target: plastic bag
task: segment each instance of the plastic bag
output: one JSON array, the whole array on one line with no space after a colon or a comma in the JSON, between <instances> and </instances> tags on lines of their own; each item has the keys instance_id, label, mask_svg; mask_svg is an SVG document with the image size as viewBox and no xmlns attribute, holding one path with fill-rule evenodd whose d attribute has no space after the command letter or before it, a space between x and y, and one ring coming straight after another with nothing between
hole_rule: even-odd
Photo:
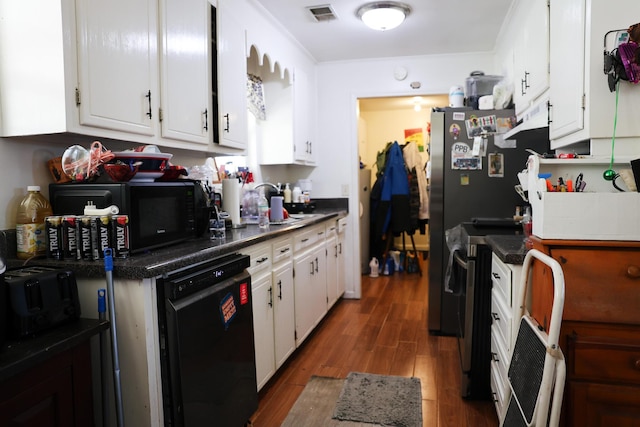
<instances>
[{"instance_id":1,"label":"plastic bag","mask_svg":"<svg viewBox=\"0 0 640 427\"><path fill-rule=\"evenodd\" d=\"M494 109L505 109L509 107L512 103L513 91L513 84L505 78L500 81L493 88L493 93Z\"/></svg>"}]
</instances>

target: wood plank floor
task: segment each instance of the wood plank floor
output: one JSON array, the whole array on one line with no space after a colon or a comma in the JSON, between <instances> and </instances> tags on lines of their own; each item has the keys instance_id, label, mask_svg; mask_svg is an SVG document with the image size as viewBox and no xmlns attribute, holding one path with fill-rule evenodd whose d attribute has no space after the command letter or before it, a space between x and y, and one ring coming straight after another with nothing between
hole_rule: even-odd
<instances>
[{"instance_id":1,"label":"wood plank floor","mask_svg":"<svg viewBox=\"0 0 640 427\"><path fill-rule=\"evenodd\" d=\"M430 335L427 329L428 294L427 290L428 263L422 262L423 276L402 273L374 278L362 277L362 298L358 300L340 300L314 332L260 392L259 408L251 420L253 427L274 427L280 425L312 375L345 378L350 371L420 377L422 385L423 411L423 425L430 427L474 427L497 426L498 422L493 403L489 401L468 401L459 397L460 373L457 345L454 338Z\"/></svg>"}]
</instances>

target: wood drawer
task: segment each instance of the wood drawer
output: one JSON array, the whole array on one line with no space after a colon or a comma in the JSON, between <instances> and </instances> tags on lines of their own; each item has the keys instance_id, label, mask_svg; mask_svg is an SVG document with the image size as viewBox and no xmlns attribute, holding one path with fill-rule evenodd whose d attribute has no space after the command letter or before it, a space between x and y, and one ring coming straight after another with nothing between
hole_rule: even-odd
<instances>
[{"instance_id":1,"label":"wood drawer","mask_svg":"<svg viewBox=\"0 0 640 427\"><path fill-rule=\"evenodd\" d=\"M259 276L270 272L272 263L272 249L270 243L262 243L254 245L242 249L242 253L250 256L250 267L246 270L253 276Z\"/></svg>"},{"instance_id":2,"label":"wood drawer","mask_svg":"<svg viewBox=\"0 0 640 427\"><path fill-rule=\"evenodd\" d=\"M294 252L298 254L317 243L320 239L324 239L326 231L324 225L320 225L318 226L314 226L303 230L295 234L293 238L294 240Z\"/></svg>"},{"instance_id":3,"label":"wood drawer","mask_svg":"<svg viewBox=\"0 0 640 427\"><path fill-rule=\"evenodd\" d=\"M512 314L511 310L506 308L504 303L498 290L494 288L492 291L491 310L492 324L492 331L495 326L503 341L508 352L511 350L510 345L512 334Z\"/></svg>"},{"instance_id":4,"label":"wood drawer","mask_svg":"<svg viewBox=\"0 0 640 427\"><path fill-rule=\"evenodd\" d=\"M571 370L569 374L570 378L575 379L632 384L640 386L640 341L631 341L613 337L586 336L573 334L567 337L568 354Z\"/></svg>"},{"instance_id":5,"label":"wood drawer","mask_svg":"<svg viewBox=\"0 0 640 427\"><path fill-rule=\"evenodd\" d=\"M568 381L565 402L569 408L565 416L567 426L594 427L628 426L633 427L640 426L640 387L587 383L580 381Z\"/></svg>"},{"instance_id":6,"label":"wood drawer","mask_svg":"<svg viewBox=\"0 0 640 427\"><path fill-rule=\"evenodd\" d=\"M292 238L289 236L283 238L277 239L272 240L272 262L274 265L280 262L288 260L292 258L293 254L293 245Z\"/></svg>"},{"instance_id":7,"label":"wood drawer","mask_svg":"<svg viewBox=\"0 0 640 427\"><path fill-rule=\"evenodd\" d=\"M512 307L513 300L518 296L512 294L512 278L511 271L498 257L494 252L492 258L491 276L492 278L493 289L498 289L503 296L503 299L508 307Z\"/></svg>"},{"instance_id":8,"label":"wood drawer","mask_svg":"<svg viewBox=\"0 0 640 427\"><path fill-rule=\"evenodd\" d=\"M551 256L559 262L563 270L565 281L565 301L563 319L572 320L640 325L640 253L636 250L624 248L562 247L552 247L550 251ZM545 269L546 275L550 276L550 270Z\"/></svg>"}]
</instances>

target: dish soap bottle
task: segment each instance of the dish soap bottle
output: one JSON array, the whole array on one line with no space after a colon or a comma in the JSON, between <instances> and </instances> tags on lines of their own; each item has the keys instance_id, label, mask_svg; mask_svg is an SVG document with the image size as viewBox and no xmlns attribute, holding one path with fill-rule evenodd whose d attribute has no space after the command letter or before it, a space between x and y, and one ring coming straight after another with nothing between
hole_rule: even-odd
<instances>
[{"instance_id":1,"label":"dish soap bottle","mask_svg":"<svg viewBox=\"0 0 640 427\"><path fill-rule=\"evenodd\" d=\"M269 210L268 202L264 194L264 190L261 190L260 195L258 202L258 222L259 228L264 229L269 229L269 214L268 210Z\"/></svg>"},{"instance_id":2,"label":"dish soap bottle","mask_svg":"<svg viewBox=\"0 0 640 427\"><path fill-rule=\"evenodd\" d=\"M292 193L289 184L290 183L286 183L285 188L283 192L284 199L284 203L291 203Z\"/></svg>"},{"instance_id":3,"label":"dish soap bottle","mask_svg":"<svg viewBox=\"0 0 640 427\"><path fill-rule=\"evenodd\" d=\"M40 186L28 186L26 195L21 202L18 208L16 222L17 257L20 259L28 259L35 256L46 254L46 245L45 218L52 215L52 208L48 201L40 192Z\"/></svg>"},{"instance_id":4,"label":"dish soap bottle","mask_svg":"<svg viewBox=\"0 0 640 427\"><path fill-rule=\"evenodd\" d=\"M300 199L302 194L301 190L299 186L295 186L292 192L292 195L293 203L298 203L302 201Z\"/></svg>"}]
</instances>

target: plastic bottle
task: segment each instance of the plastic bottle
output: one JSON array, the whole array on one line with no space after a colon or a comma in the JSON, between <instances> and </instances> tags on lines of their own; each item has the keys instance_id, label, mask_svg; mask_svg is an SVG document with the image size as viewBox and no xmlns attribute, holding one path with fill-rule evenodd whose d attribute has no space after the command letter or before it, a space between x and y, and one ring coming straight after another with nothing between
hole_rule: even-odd
<instances>
[{"instance_id":1,"label":"plastic bottle","mask_svg":"<svg viewBox=\"0 0 640 427\"><path fill-rule=\"evenodd\" d=\"M299 186L295 186L292 192L292 199L293 203L298 203L302 200L300 200L302 194L301 190Z\"/></svg>"},{"instance_id":2,"label":"plastic bottle","mask_svg":"<svg viewBox=\"0 0 640 427\"><path fill-rule=\"evenodd\" d=\"M51 206L48 201L40 192L40 186L28 186L26 195L21 202L18 208L16 222L17 256L20 259L28 259L34 256L46 254L46 246L45 217L53 215Z\"/></svg>"},{"instance_id":3,"label":"plastic bottle","mask_svg":"<svg viewBox=\"0 0 640 427\"><path fill-rule=\"evenodd\" d=\"M292 193L290 188L289 183L286 183L285 188L283 192L284 199L284 203L291 203L292 201Z\"/></svg>"},{"instance_id":4,"label":"plastic bottle","mask_svg":"<svg viewBox=\"0 0 640 427\"><path fill-rule=\"evenodd\" d=\"M269 214L268 210L269 210L268 202L264 194L264 191L261 191L260 196L258 202L258 224L261 229L269 229Z\"/></svg>"}]
</instances>

